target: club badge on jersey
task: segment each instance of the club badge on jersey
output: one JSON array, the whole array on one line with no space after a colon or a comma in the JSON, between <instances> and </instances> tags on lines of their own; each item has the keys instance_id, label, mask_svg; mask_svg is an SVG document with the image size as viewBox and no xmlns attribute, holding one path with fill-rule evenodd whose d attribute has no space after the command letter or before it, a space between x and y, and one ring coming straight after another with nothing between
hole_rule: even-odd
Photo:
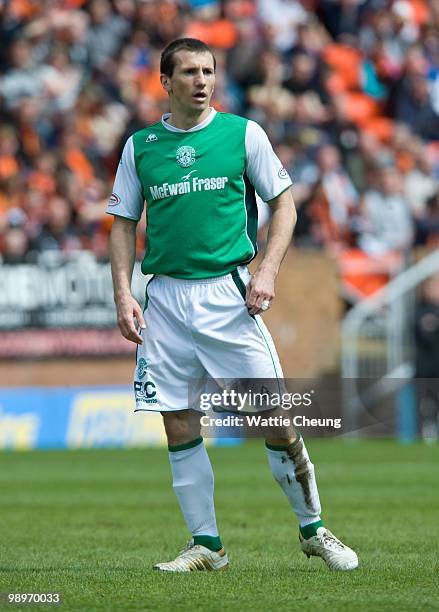
<instances>
[{"instance_id":1,"label":"club badge on jersey","mask_svg":"<svg viewBox=\"0 0 439 612\"><path fill-rule=\"evenodd\" d=\"M194 164L196 159L195 156L196 153L194 148L190 146L182 146L177 149L176 154L176 161L181 167L186 168Z\"/></svg>"}]
</instances>

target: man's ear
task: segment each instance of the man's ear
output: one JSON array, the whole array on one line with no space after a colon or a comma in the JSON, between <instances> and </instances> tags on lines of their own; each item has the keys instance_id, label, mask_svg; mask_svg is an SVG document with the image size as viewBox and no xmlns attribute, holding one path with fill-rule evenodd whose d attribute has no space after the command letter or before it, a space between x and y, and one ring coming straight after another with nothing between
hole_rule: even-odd
<instances>
[{"instance_id":1,"label":"man's ear","mask_svg":"<svg viewBox=\"0 0 439 612\"><path fill-rule=\"evenodd\" d=\"M164 74L160 74L160 79L162 86L167 93L170 93L171 89L171 85L170 80L168 76Z\"/></svg>"}]
</instances>

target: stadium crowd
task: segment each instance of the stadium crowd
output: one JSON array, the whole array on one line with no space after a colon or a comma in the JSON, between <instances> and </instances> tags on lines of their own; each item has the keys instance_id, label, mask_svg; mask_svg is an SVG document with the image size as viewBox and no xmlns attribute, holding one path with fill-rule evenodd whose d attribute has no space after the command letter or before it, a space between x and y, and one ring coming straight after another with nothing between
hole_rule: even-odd
<instances>
[{"instance_id":1,"label":"stadium crowd","mask_svg":"<svg viewBox=\"0 0 439 612\"><path fill-rule=\"evenodd\" d=\"M46 250L72 251L85 248L105 259L111 219L103 213L124 140L134 131L156 121L167 108L167 97L159 85L159 51L171 40L182 35L201 38L215 50L218 66L214 105L217 109L249 116L264 126L295 183L294 194L299 213L295 244L327 249L338 257L346 281L354 293L361 286L349 277L352 264L377 272L370 287L363 277L360 291L370 293L392 269L396 269L413 245L439 245L439 3L435 0L57 0L12 0L0 3L1 22L0 71L0 253L4 263L23 262ZM139 223L138 255L144 247L143 228Z\"/></svg>"}]
</instances>

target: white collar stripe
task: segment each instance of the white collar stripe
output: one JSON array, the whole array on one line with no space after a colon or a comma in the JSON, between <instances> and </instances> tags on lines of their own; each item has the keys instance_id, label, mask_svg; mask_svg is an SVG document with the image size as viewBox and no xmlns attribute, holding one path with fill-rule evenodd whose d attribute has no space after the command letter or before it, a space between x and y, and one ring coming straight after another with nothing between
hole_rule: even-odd
<instances>
[{"instance_id":1,"label":"white collar stripe","mask_svg":"<svg viewBox=\"0 0 439 612\"><path fill-rule=\"evenodd\" d=\"M180 129L168 123L167 120L171 115L171 113L166 113L162 115L161 122L162 124L168 131L180 133L186 133L198 131L209 125L212 121L217 113L217 111L213 108L211 108L211 111L206 119L202 121L202 122L187 130Z\"/></svg>"}]
</instances>

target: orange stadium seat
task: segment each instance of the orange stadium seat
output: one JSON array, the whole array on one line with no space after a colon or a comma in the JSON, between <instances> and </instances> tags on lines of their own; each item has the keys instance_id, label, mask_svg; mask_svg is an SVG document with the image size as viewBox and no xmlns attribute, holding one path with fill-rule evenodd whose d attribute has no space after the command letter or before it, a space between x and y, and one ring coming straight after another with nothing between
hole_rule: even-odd
<instances>
[{"instance_id":1,"label":"orange stadium seat","mask_svg":"<svg viewBox=\"0 0 439 612\"><path fill-rule=\"evenodd\" d=\"M167 94L163 88L160 81L160 69L147 69L140 72L137 78L138 83L140 90L143 94L147 94L156 101L164 100L167 99Z\"/></svg>"},{"instance_id":2,"label":"orange stadium seat","mask_svg":"<svg viewBox=\"0 0 439 612\"><path fill-rule=\"evenodd\" d=\"M222 49L230 49L237 43L237 34L236 27L229 20L223 19L219 19L211 23L208 23L200 21L194 21L190 23L185 34L189 37L198 38L202 40L212 47Z\"/></svg>"},{"instance_id":3,"label":"orange stadium seat","mask_svg":"<svg viewBox=\"0 0 439 612\"><path fill-rule=\"evenodd\" d=\"M380 256L372 257L358 249L347 249L339 254L338 259L342 285L344 295L349 297L354 302L369 296L385 286L396 272L401 268L402 262L401 254L394 252Z\"/></svg>"},{"instance_id":4,"label":"orange stadium seat","mask_svg":"<svg viewBox=\"0 0 439 612\"><path fill-rule=\"evenodd\" d=\"M29 19L38 15L43 7L41 3L36 0L12 0L10 4L10 10L13 16L18 20Z\"/></svg>"},{"instance_id":5,"label":"orange stadium seat","mask_svg":"<svg viewBox=\"0 0 439 612\"><path fill-rule=\"evenodd\" d=\"M85 184L89 183L94 177L93 167L82 152L78 149L68 149L65 154L65 160L67 165L74 174L79 177L82 183Z\"/></svg>"},{"instance_id":6,"label":"orange stadium seat","mask_svg":"<svg viewBox=\"0 0 439 612\"><path fill-rule=\"evenodd\" d=\"M47 195L53 195L56 191L56 182L53 176L40 171L33 171L29 176L28 180L28 184L30 188L43 193Z\"/></svg>"},{"instance_id":7,"label":"orange stadium seat","mask_svg":"<svg viewBox=\"0 0 439 612\"><path fill-rule=\"evenodd\" d=\"M361 126L365 126L372 117L376 117L380 112L380 105L367 95L360 92L346 92L343 96L343 109L346 118L352 122Z\"/></svg>"},{"instance_id":8,"label":"orange stadium seat","mask_svg":"<svg viewBox=\"0 0 439 612\"><path fill-rule=\"evenodd\" d=\"M19 170L19 166L17 162L14 157L8 155L0 156L0 178L7 179L12 177L16 175Z\"/></svg>"},{"instance_id":9,"label":"orange stadium seat","mask_svg":"<svg viewBox=\"0 0 439 612\"><path fill-rule=\"evenodd\" d=\"M364 131L372 134L379 141L383 143L388 143L392 140L394 129L394 122L390 119L386 117L380 116L373 116L367 118L361 122L361 126Z\"/></svg>"},{"instance_id":10,"label":"orange stadium seat","mask_svg":"<svg viewBox=\"0 0 439 612\"><path fill-rule=\"evenodd\" d=\"M422 0L410 0L409 3L412 7L413 11L414 20L417 25L421 26L427 23L431 16L431 10L429 6Z\"/></svg>"},{"instance_id":11,"label":"orange stadium seat","mask_svg":"<svg viewBox=\"0 0 439 612\"><path fill-rule=\"evenodd\" d=\"M360 71L362 56L358 50L339 44L335 43L327 45L323 53L323 58L330 68L334 70L338 76L344 83L346 89L358 89L360 85Z\"/></svg>"}]
</instances>

